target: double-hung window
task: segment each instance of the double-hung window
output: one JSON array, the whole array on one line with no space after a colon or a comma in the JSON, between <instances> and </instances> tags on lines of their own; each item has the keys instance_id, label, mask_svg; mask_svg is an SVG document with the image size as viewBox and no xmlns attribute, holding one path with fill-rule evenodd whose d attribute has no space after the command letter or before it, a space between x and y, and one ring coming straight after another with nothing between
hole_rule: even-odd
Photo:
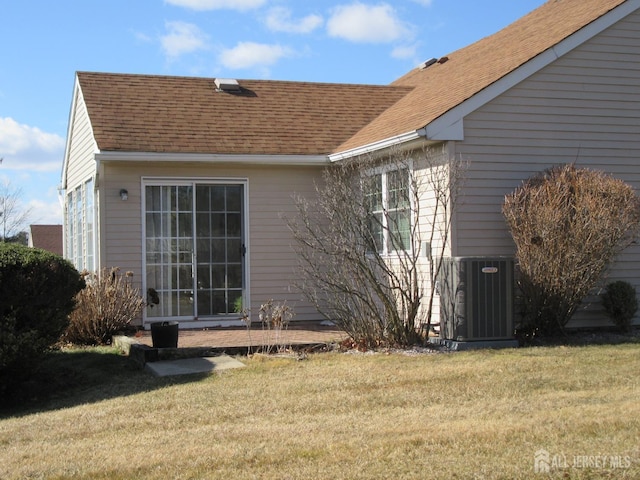
<instances>
[{"instance_id":1,"label":"double-hung window","mask_svg":"<svg viewBox=\"0 0 640 480\"><path fill-rule=\"evenodd\" d=\"M369 233L371 240L371 248L382 254L388 254L394 251L406 250L410 249L411 223L411 203L409 173L408 167L398 169L378 171L368 176L364 185L368 211Z\"/></svg>"}]
</instances>

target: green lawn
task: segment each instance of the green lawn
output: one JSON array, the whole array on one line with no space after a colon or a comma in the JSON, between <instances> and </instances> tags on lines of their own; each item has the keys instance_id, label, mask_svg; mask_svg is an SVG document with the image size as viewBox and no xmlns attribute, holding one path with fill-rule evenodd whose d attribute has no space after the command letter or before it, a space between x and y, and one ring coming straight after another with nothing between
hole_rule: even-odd
<instances>
[{"instance_id":1,"label":"green lawn","mask_svg":"<svg viewBox=\"0 0 640 480\"><path fill-rule=\"evenodd\" d=\"M55 397L34 407L0 414L0 478L209 479L278 478L286 479L445 478L640 478L640 343L611 346L552 347L412 356L396 354L318 354L301 361L268 357L241 358L248 367L215 375L159 379L133 369L124 358L107 349L52 354L41 377L47 379ZM550 474L534 473L535 452L551 464ZM62 372L59 378L48 372Z\"/></svg>"}]
</instances>

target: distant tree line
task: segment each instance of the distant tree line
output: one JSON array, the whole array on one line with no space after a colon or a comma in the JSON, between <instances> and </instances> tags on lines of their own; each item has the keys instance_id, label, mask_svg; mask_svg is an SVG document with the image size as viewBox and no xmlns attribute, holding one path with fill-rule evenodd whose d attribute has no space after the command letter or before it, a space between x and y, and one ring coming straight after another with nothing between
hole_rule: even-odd
<instances>
[{"instance_id":1,"label":"distant tree line","mask_svg":"<svg viewBox=\"0 0 640 480\"><path fill-rule=\"evenodd\" d=\"M18 243L24 245L28 245L28 233L23 230L28 223L29 218L31 214L31 209L22 207L21 199L22 193L21 189L12 187L11 183L7 182L0 185L0 242L7 243Z\"/></svg>"},{"instance_id":2,"label":"distant tree line","mask_svg":"<svg viewBox=\"0 0 640 480\"><path fill-rule=\"evenodd\" d=\"M5 237L0 236L0 240L1 242L10 243L17 243L23 245L28 245L28 232L24 231L21 231L16 234L11 236Z\"/></svg>"}]
</instances>

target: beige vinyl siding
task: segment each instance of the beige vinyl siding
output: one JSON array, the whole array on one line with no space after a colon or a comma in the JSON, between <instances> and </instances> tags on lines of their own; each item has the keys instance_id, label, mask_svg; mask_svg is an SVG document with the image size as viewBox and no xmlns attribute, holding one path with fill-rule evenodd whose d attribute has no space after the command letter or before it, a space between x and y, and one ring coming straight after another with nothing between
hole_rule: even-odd
<instances>
[{"instance_id":1,"label":"beige vinyl siding","mask_svg":"<svg viewBox=\"0 0 640 480\"><path fill-rule=\"evenodd\" d=\"M124 271L131 270L134 274L134 279L141 283L142 279L142 226L140 175L135 168L123 166L113 166L104 164L100 186L101 204L103 220L103 230L100 235L103 245L104 265L108 267L119 267ZM128 191L128 200L122 202L119 191L124 188Z\"/></svg>"},{"instance_id":2,"label":"beige vinyl siding","mask_svg":"<svg viewBox=\"0 0 640 480\"><path fill-rule=\"evenodd\" d=\"M85 182L95 174L95 166L94 155L96 148L91 126L85 105L79 90L76 89L73 116L73 120L71 123L70 141L68 162L66 166L66 186L67 192L72 190Z\"/></svg>"},{"instance_id":3,"label":"beige vinyl siding","mask_svg":"<svg viewBox=\"0 0 640 480\"><path fill-rule=\"evenodd\" d=\"M286 301L295 308L295 320L307 320L320 318L315 309L301 300L301 295L293 285L299 277L297 260L293 248L294 241L286 223L285 217L294 217L296 212L292 196L294 192L309 198L315 198L313 182L320 179L320 169L310 168L287 168L283 167L271 168L261 167L249 172L249 196L250 236L249 248L252 309L256 313L260 304L272 297L276 301Z\"/></svg>"},{"instance_id":4,"label":"beige vinyl siding","mask_svg":"<svg viewBox=\"0 0 640 480\"><path fill-rule=\"evenodd\" d=\"M455 148L470 164L463 202L458 212L454 256L513 254L514 248L501 213L504 196L511 192L530 176L556 164L576 162L577 166L603 170L630 183L636 190L640 189L640 14L635 13L532 76L522 83L464 118L465 141L456 143ZM640 291L640 247L633 247L624 252L609 278L628 280ZM589 316L591 322L603 319L600 311Z\"/></svg>"},{"instance_id":5,"label":"beige vinyl siding","mask_svg":"<svg viewBox=\"0 0 640 480\"><path fill-rule=\"evenodd\" d=\"M63 186L65 190L64 201L64 216L63 241L65 257L71 259L70 246L68 242L74 240L69 238L69 220L67 216L67 207L70 193L82 191L83 198L86 199L87 193L84 186L88 185L93 186L93 182L87 185L88 180L93 180L96 172L96 165L94 157L96 146L91 126L84 101L80 90L76 89L74 95L72 118L70 126L68 150L64 153L67 155L64 167L66 170L63 174L65 182ZM91 247L85 243L90 240L83 234L81 250L85 255L82 257L86 260L86 253L90 247L93 252L93 265L98 266L99 262L97 242L93 242ZM94 212L98 207L98 197L94 196L94 211L84 213L88 215L94 215L93 219L83 218L83 224L85 228L89 222L93 224L93 239L98 238L98 231L99 227L96 221L97 217ZM79 241L76 236L75 241ZM81 248L76 244L76 248Z\"/></svg>"},{"instance_id":6,"label":"beige vinyl siding","mask_svg":"<svg viewBox=\"0 0 640 480\"><path fill-rule=\"evenodd\" d=\"M313 307L301 299L301 295L293 286L297 276L296 259L292 247L294 241L283 217L295 215L295 208L292 198L293 191L308 196L314 196L313 180L320 177L320 168L313 167L203 165L188 165L152 163L132 163L112 162L104 165L104 179L101 184L106 220L102 238L106 243L106 265L133 271L136 279L142 280L142 208L141 187L143 178L164 181L184 179L203 181L220 179L237 180L247 180L248 209L248 230L247 254L249 261L251 308L255 321L261 304L272 298L276 302L287 301L295 310L294 321L317 320L321 318ZM123 202L118 194L123 187L128 190L128 200Z\"/></svg>"},{"instance_id":7,"label":"beige vinyl siding","mask_svg":"<svg viewBox=\"0 0 640 480\"><path fill-rule=\"evenodd\" d=\"M446 256L451 254L450 239L444 238L446 226L443 207L439 206L438 216L434 220L434 210L436 206L436 196L434 186L441 188L445 185L439 185L441 176L449 176L448 167L435 163L439 162L446 163L448 153L444 150L438 158L421 161L417 159L414 163L416 185L420 192L419 196L420 202L417 209L419 225L419 231L422 241L430 243L431 254L435 256L442 254ZM420 156L421 152L417 152L416 159ZM444 145L433 149L445 148Z\"/></svg>"},{"instance_id":8,"label":"beige vinyl siding","mask_svg":"<svg viewBox=\"0 0 640 480\"><path fill-rule=\"evenodd\" d=\"M449 168L442 166L437 166L439 162L447 162L449 153L445 144L431 147L430 155L435 155L427 160L417 160L425 154L420 150L416 151L414 164L416 184L420 192L419 197L419 204L416 210L418 223L417 230L420 237L421 249L418 265L420 272L420 281L424 294L420 315L426 323L426 316L428 312L428 301L432 287L431 280L432 267L435 271L438 256L451 256L451 238L446 238L446 226L443 208L439 207L439 213L434 220L434 211L436 204L436 196L434 186L437 186L441 173L433 173L443 168L448 174ZM439 295L434 295L432 309L431 324L439 324L439 311L440 299Z\"/></svg>"}]
</instances>

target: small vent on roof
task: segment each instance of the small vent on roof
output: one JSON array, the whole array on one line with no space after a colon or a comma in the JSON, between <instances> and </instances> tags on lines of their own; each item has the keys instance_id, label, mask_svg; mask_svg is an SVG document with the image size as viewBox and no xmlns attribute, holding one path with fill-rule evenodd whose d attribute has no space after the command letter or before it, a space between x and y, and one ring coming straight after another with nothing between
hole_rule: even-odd
<instances>
[{"instance_id":1,"label":"small vent on roof","mask_svg":"<svg viewBox=\"0 0 640 480\"><path fill-rule=\"evenodd\" d=\"M425 69L430 66L437 62L437 60L436 58L432 58L423 62L419 65L419 69Z\"/></svg>"},{"instance_id":2,"label":"small vent on roof","mask_svg":"<svg viewBox=\"0 0 640 480\"><path fill-rule=\"evenodd\" d=\"M441 57L439 60L436 61L440 64L443 64L447 62L450 59L446 56Z\"/></svg>"},{"instance_id":3,"label":"small vent on roof","mask_svg":"<svg viewBox=\"0 0 640 480\"><path fill-rule=\"evenodd\" d=\"M221 78L216 78L214 81L218 91L240 91L240 86L237 80L233 79Z\"/></svg>"}]
</instances>

